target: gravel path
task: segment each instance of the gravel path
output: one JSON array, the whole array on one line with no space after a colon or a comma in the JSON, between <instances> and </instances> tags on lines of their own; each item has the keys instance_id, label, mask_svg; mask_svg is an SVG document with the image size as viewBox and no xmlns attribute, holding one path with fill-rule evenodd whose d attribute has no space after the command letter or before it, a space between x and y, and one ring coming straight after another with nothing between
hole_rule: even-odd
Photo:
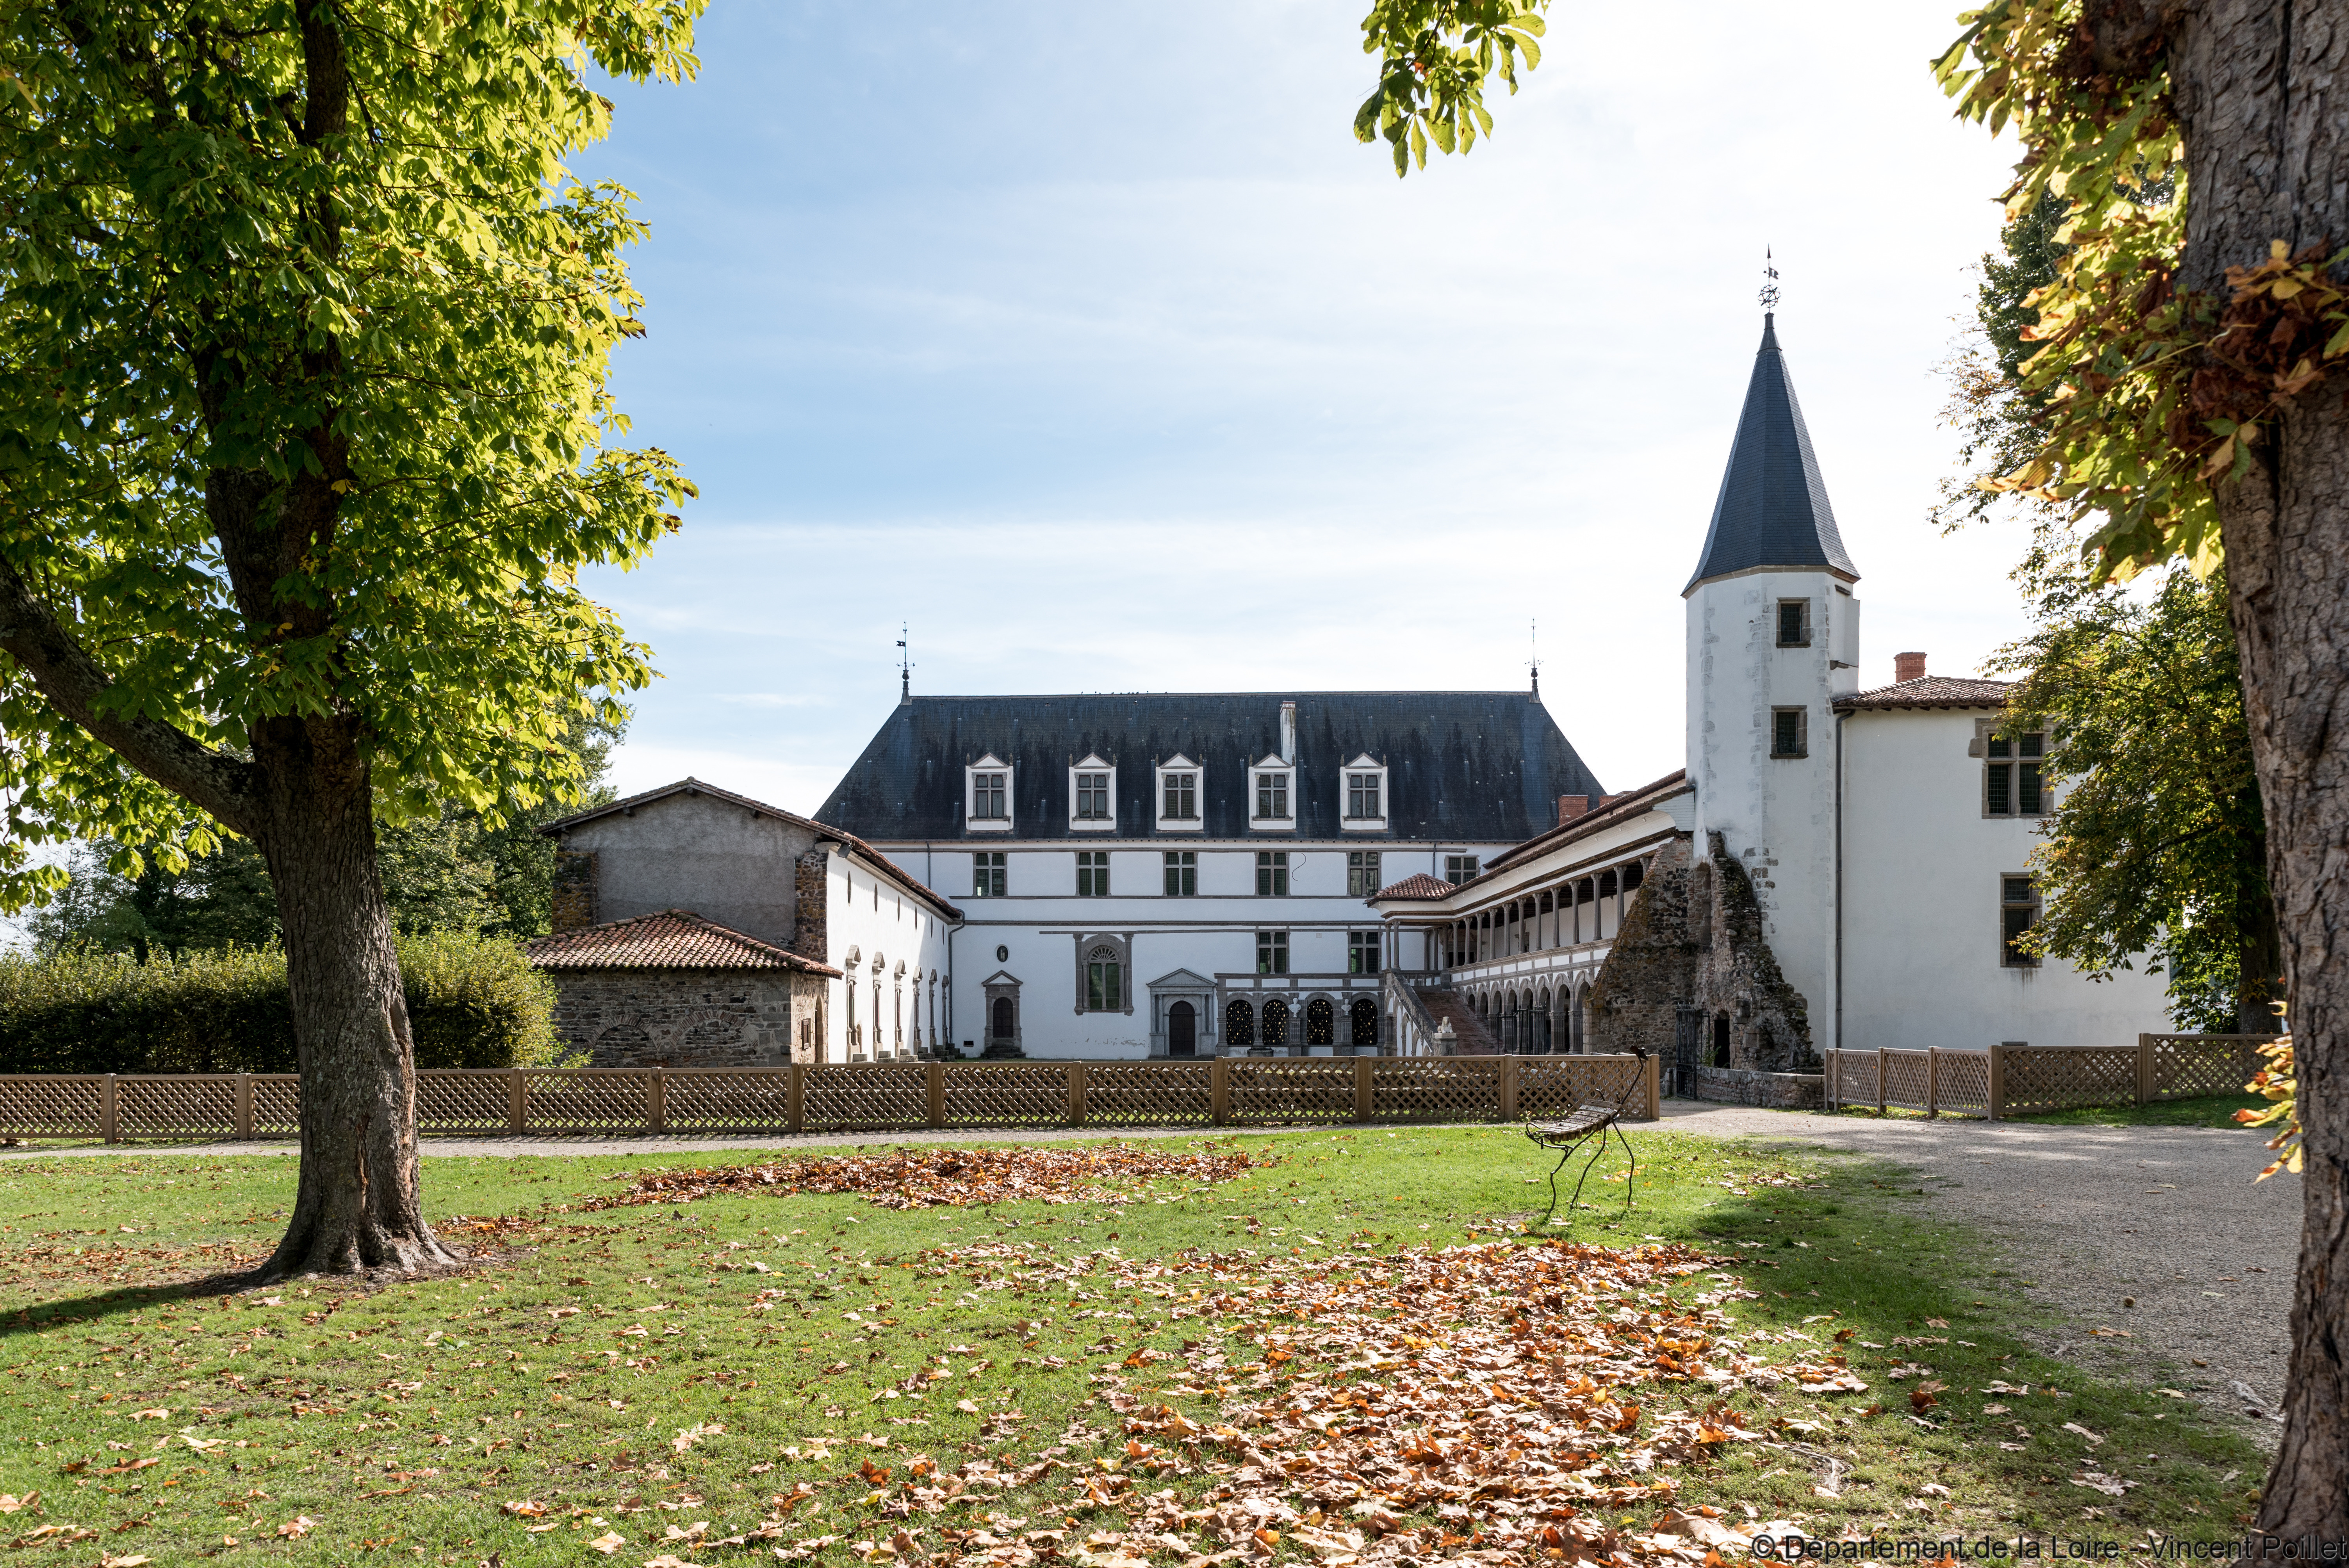
<instances>
[{"instance_id":1,"label":"gravel path","mask_svg":"<svg viewBox=\"0 0 2349 1568\"><path fill-rule=\"evenodd\" d=\"M1978 1226L1999 1248L1994 1263L2013 1271L2061 1321L2038 1346L2055 1356L2152 1377L2192 1394L2273 1448L2279 1429L2271 1420L2250 1415L2230 1385L2244 1383L2263 1412L2279 1401L2289 1359L2289 1321L2302 1204L2299 1178L2288 1172L2253 1183L2267 1159L2259 1132L2220 1129L2109 1128L1817 1115L1666 1101L1665 1124L1679 1131L1817 1143L1892 1160L1918 1172L1934 1212ZM2130 1332L2131 1340L2090 1339L2086 1331L2098 1326Z\"/></svg>"}]
</instances>

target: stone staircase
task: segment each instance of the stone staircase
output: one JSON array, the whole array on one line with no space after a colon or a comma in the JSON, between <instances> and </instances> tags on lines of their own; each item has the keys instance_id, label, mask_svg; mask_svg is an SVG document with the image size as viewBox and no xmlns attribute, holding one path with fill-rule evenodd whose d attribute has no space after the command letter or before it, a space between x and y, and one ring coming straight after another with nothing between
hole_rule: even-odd
<instances>
[{"instance_id":1,"label":"stone staircase","mask_svg":"<svg viewBox=\"0 0 2349 1568\"><path fill-rule=\"evenodd\" d=\"M1416 995L1439 1029L1447 1020L1456 1038L1455 1055L1501 1055L1501 1045L1485 1025L1468 1000L1451 989L1418 989Z\"/></svg>"}]
</instances>

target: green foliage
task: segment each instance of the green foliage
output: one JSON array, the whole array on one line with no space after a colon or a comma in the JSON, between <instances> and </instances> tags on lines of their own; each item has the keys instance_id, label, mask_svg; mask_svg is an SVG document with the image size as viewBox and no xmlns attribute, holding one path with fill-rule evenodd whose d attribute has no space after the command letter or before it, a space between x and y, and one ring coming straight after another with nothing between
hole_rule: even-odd
<instances>
[{"instance_id":1,"label":"green foliage","mask_svg":"<svg viewBox=\"0 0 2349 1568\"><path fill-rule=\"evenodd\" d=\"M2304 393L2349 354L2349 294L2326 276L2348 256L2312 246L2295 253L2279 238L2265 258L2244 257L2227 269L2228 298L2178 287L2188 209L2183 139L2170 110L2169 37L2157 26L2133 35L2116 30L2117 15L2085 18L2079 0L2000 0L1961 16L1966 29L1932 67L1961 115L1999 131L2012 125L2025 147L2017 179L2004 194L2010 221L2031 212L2052 193L2069 204L2053 241L2064 247L2050 282L2029 302L2038 317L2020 336L2037 348L2022 371L2023 388L2040 402L2040 438L2022 467L1984 485L2061 505L2073 520L2098 519L2085 543L2101 575L2125 578L2177 556L2207 575L2221 554L2210 480L2244 472L2280 398Z\"/></svg>"},{"instance_id":2,"label":"green foliage","mask_svg":"<svg viewBox=\"0 0 2349 1568\"><path fill-rule=\"evenodd\" d=\"M2094 973L2131 967L2133 954L2157 953L2168 968L2173 1016L2180 1026L2231 1033L2245 1012L2261 1016L2277 975L2272 904L2265 877L2265 824L2251 751L2222 573L2203 583L2186 571L2168 571L2148 593L2095 584L2061 529L2043 530L2019 576L2033 589L2037 629L2000 652L1992 667L2020 676L2008 702L2013 727L2047 731L2047 773L2064 785L2033 860L2046 909L2033 936L2037 946Z\"/></svg>"},{"instance_id":3,"label":"green foliage","mask_svg":"<svg viewBox=\"0 0 2349 1568\"><path fill-rule=\"evenodd\" d=\"M1514 95L1519 58L1527 70L1538 67L1547 0L1376 0L1362 24L1365 53L1381 57L1378 85L1356 113L1353 129L1359 141L1389 140L1398 178L1405 176L1414 160L1423 170L1430 141L1444 153L1468 153L1479 134L1491 135L1495 120L1483 103L1485 82L1496 73Z\"/></svg>"},{"instance_id":4,"label":"green foliage","mask_svg":"<svg viewBox=\"0 0 2349 1568\"><path fill-rule=\"evenodd\" d=\"M88 951L0 957L0 1072L25 1073L295 1071L297 1058L284 954L276 949L242 948L138 961L125 954ZM419 1068L471 1068L554 1064L560 1051L552 1026L553 985L530 966L513 944L465 933L443 933L400 940L400 966Z\"/></svg>"},{"instance_id":5,"label":"green foliage","mask_svg":"<svg viewBox=\"0 0 2349 1568\"><path fill-rule=\"evenodd\" d=\"M241 788L256 725L283 716L348 725L393 820L463 809L493 827L522 809L574 794L583 777L565 734L648 679L647 655L576 583L582 567L641 561L691 490L665 453L611 446L626 426L605 389L613 346L642 330L621 252L642 232L619 187L571 181L564 160L605 132L611 109L586 76L685 77L698 0L526 0L479 7L395 0L351 12L306 0L202 0L168 11L0 0L0 53L16 82L0 99L0 588L55 625L16 624L0 666L0 902L14 906L63 881L27 844L99 836L148 851L172 872L216 845L212 820L250 832Z\"/></svg>"}]
</instances>

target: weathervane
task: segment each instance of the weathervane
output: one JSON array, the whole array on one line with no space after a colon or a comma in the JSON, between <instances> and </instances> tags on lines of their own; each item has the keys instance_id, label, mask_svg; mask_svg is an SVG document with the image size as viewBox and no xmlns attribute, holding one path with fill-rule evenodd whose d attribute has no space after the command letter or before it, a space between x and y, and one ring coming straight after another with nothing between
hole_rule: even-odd
<instances>
[{"instance_id":1,"label":"weathervane","mask_svg":"<svg viewBox=\"0 0 2349 1568\"><path fill-rule=\"evenodd\" d=\"M1537 620L1529 619L1529 651L1528 666L1532 676L1531 686L1533 697L1538 698L1538 672L1540 665L1537 647Z\"/></svg>"},{"instance_id":2,"label":"weathervane","mask_svg":"<svg viewBox=\"0 0 2349 1568\"><path fill-rule=\"evenodd\" d=\"M1759 293L1759 301L1765 313L1774 312L1780 297L1778 280L1779 274L1772 262L1770 247L1765 246L1765 282Z\"/></svg>"},{"instance_id":3,"label":"weathervane","mask_svg":"<svg viewBox=\"0 0 2349 1568\"><path fill-rule=\"evenodd\" d=\"M911 665L908 654L907 627L905 623L901 622L901 636L895 645L900 651L901 662L901 703L910 703L910 673Z\"/></svg>"}]
</instances>

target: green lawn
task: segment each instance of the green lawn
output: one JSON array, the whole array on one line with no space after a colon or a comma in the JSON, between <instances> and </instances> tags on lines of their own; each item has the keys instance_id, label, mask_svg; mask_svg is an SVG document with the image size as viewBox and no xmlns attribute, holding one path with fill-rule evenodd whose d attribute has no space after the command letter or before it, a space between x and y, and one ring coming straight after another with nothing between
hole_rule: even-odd
<instances>
[{"instance_id":1,"label":"green lawn","mask_svg":"<svg viewBox=\"0 0 2349 1568\"><path fill-rule=\"evenodd\" d=\"M1645 1531L1673 1503L1837 1532L2214 1536L2240 1522L2264 1464L2247 1441L2178 1397L2106 1384L2023 1348L2032 1308L1963 1232L1926 1220L1910 1180L1879 1162L1639 1130L1638 1209L1622 1217L1619 1179L1569 1228L1576 1241L1651 1250L1636 1269L1516 1236L1547 1199L1534 1155L1506 1129L1322 1131L1216 1143L1278 1162L1206 1191L1164 1183L1121 1202L893 1211L854 1195L714 1196L684 1205L581 1210L618 1172L690 1157L427 1160L428 1205L450 1241L499 1252L470 1276L368 1291L321 1283L229 1298L171 1284L264 1254L293 1191L291 1159L147 1155L0 1164L0 1529L104 1559L543 1564L955 1556L1111 1565L1227 1553L1239 1562L1334 1561L1343 1532L1427 1532L1425 1556L1472 1551L1511 1522L1522 1482L1431 1501L1443 1465L1588 1469L1587 1527ZM1569 1457L1535 1439L1588 1367L1523 1370L1595 1323L1656 1353L1617 1403L1573 1407L1608 1431ZM1742 1357L1817 1367L1839 1353L1867 1392L1825 1394L1766 1375L1723 1397L1693 1375ZM1227 1516L1271 1475L1292 1506L1250 1545ZM1470 1459L1469 1418L1529 1434ZM1555 1285L1514 1294L1493 1284L1539 1273ZM1516 1347L1517 1391L1495 1369Z\"/></svg>"},{"instance_id":2,"label":"green lawn","mask_svg":"<svg viewBox=\"0 0 2349 1568\"><path fill-rule=\"evenodd\" d=\"M2010 1121L2036 1124L2097 1126L2158 1126L2235 1128L2234 1111L2244 1109L2265 1109L2268 1102L2255 1096L2232 1095L2160 1102L2141 1106L2086 1107L2033 1114L2008 1116ZM1924 1111L1897 1107L1879 1113L1874 1106L1845 1105L1838 1114L1878 1118L1925 1119Z\"/></svg>"}]
</instances>

